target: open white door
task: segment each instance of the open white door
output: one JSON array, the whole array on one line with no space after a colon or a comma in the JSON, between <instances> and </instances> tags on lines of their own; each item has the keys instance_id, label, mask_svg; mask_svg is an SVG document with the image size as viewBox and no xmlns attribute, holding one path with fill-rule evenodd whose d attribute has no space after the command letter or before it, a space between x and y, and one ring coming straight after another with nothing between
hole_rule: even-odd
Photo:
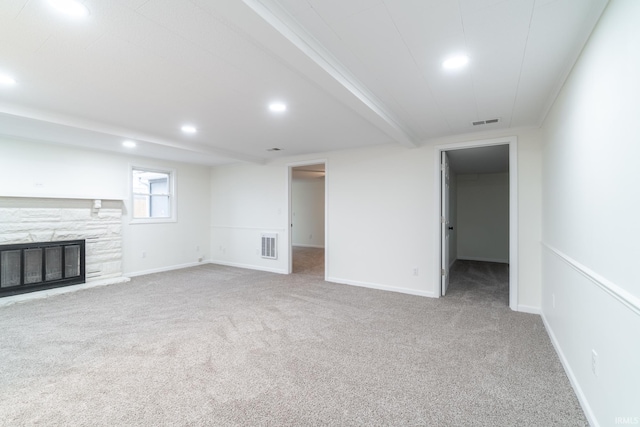
<instances>
[{"instance_id":1,"label":"open white door","mask_svg":"<svg viewBox=\"0 0 640 427\"><path fill-rule=\"evenodd\" d=\"M449 243L450 231L449 226L450 222L449 217L449 165L447 152L442 150L441 155L441 216L440 220L441 224L441 294L443 297L446 293L449 282Z\"/></svg>"}]
</instances>

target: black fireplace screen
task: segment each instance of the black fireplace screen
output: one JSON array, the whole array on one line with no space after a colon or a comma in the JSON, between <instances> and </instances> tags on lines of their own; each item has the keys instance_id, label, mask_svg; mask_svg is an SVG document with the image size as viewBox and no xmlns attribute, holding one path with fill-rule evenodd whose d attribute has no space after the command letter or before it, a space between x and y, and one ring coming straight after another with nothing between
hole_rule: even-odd
<instances>
[{"instance_id":1,"label":"black fireplace screen","mask_svg":"<svg viewBox=\"0 0 640 427\"><path fill-rule=\"evenodd\" d=\"M67 241L5 245L0 245L0 297L69 285L83 283L85 282L85 240L80 240Z\"/></svg>"}]
</instances>

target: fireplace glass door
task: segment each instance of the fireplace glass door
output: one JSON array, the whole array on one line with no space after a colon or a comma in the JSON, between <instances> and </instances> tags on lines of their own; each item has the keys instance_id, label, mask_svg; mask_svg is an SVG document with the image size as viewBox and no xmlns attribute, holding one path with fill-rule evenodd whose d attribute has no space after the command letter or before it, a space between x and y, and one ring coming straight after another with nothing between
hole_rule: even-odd
<instances>
[{"instance_id":1,"label":"fireplace glass door","mask_svg":"<svg viewBox=\"0 0 640 427\"><path fill-rule=\"evenodd\" d=\"M0 297L73 284L84 283L85 279L85 240L76 240L75 241L47 242L0 246Z\"/></svg>"}]
</instances>

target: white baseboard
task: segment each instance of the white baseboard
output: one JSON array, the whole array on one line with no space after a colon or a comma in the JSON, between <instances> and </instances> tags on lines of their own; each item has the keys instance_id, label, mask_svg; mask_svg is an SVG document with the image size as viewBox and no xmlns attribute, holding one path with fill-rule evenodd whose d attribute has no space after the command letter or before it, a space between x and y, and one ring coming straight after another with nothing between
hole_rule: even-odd
<instances>
[{"instance_id":1,"label":"white baseboard","mask_svg":"<svg viewBox=\"0 0 640 427\"><path fill-rule=\"evenodd\" d=\"M472 261L489 262L500 263L504 263L508 264L510 260L506 259L487 258L479 257L459 257L456 259L461 260Z\"/></svg>"},{"instance_id":2,"label":"white baseboard","mask_svg":"<svg viewBox=\"0 0 640 427\"><path fill-rule=\"evenodd\" d=\"M320 245L304 244L297 244L296 243L292 244L293 247L297 247L314 248L319 248L324 249L325 247L324 245Z\"/></svg>"},{"instance_id":3,"label":"white baseboard","mask_svg":"<svg viewBox=\"0 0 640 427\"><path fill-rule=\"evenodd\" d=\"M333 277L327 277L325 280L329 282L348 285L361 287L380 290L395 292L406 294L426 297L437 298L437 297L433 292L427 291L423 291L406 288L400 288L384 285L373 283L357 281L350 280Z\"/></svg>"},{"instance_id":4,"label":"white baseboard","mask_svg":"<svg viewBox=\"0 0 640 427\"><path fill-rule=\"evenodd\" d=\"M120 276L112 278L86 282L87 283L66 286L38 291L17 295L0 298L0 306L7 306L16 303L39 299L47 298L53 296L79 291L80 290L120 283L125 283L131 280L127 277Z\"/></svg>"},{"instance_id":5,"label":"white baseboard","mask_svg":"<svg viewBox=\"0 0 640 427\"><path fill-rule=\"evenodd\" d=\"M289 274L286 270L275 268L266 267L246 264L216 260L212 260L207 263L213 264L241 268L245 269L262 271L281 274Z\"/></svg>"},{"instance_id":6,"label":"white baseboard","mask_svg":"<svg viewBox=\"0 0 640 427\"><path fill-rule=\"evenodd\" d=\"M564 369L567 376L583 410L588 421L591 427L598 427L600 426L586 397L579 385L574 373L558 342L543 312L541 312L541 315L545 328Z\"/></svg>"},{"instance_id":7,"label":"white baseboard","mask_svg":"<svg viewBox=\"0 0 640 427\"><path fill-rule=\"evenodd\" d=\"M135 272L125 273L129 277L134 277L163 272L193 267L204 264L209 263L206 261L201 262L194 262L176 265L164 267L154 269L144 270Z\"/></svg>"},{"instance_id":8,"label":"white baseboard","mask_svg":"<svg viewBox=\"0 0 640 427\"><path fill-rule=\"evenodd\" d=\"M540 307L531 306L523 305L518 305L517 307L517 311L526 313L533 314L541 315L541 311Z\"/></svg>"}]
</instances>

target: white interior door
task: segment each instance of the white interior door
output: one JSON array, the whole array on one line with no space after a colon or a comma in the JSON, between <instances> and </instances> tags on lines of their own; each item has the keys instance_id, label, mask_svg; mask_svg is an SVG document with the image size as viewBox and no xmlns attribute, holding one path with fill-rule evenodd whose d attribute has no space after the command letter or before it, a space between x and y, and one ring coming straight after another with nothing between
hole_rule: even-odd
<instances>
[{"instance_id":1,"label":"white interior door","mask_svg":"<svg viewBox=\"0 0 640 427\"><path fill-rule=\"evenodd\" d=\"M447 152L442 150L441 155L441 216L440 220L441 224L441 293L443 297L446 293L449 282L449 243L450 233L449 226L450 222L449 215L449 165Z\"/></svg>"}]
</instances>

